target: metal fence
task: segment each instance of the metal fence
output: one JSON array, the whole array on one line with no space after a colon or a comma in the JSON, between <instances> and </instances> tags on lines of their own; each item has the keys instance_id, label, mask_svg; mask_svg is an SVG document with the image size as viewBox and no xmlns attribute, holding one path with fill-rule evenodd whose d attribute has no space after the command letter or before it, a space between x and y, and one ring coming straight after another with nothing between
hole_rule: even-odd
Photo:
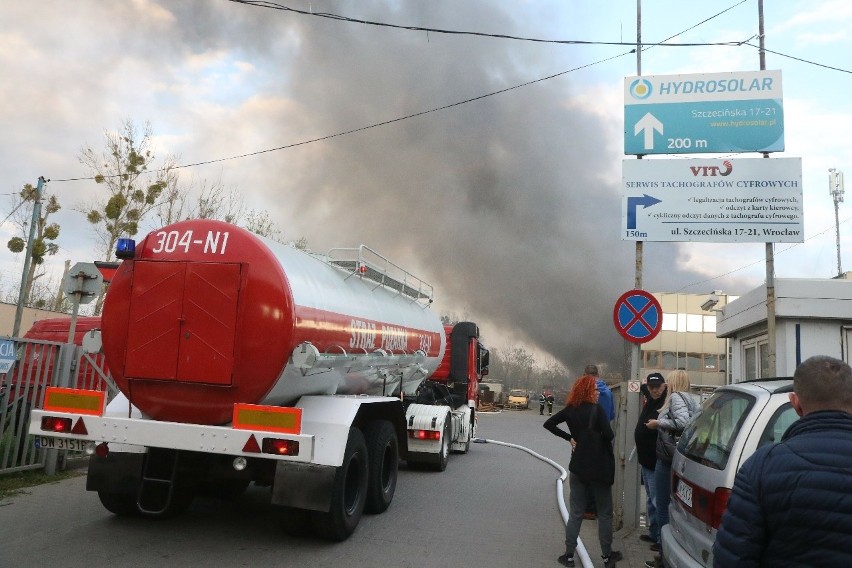
<instances>
[{"instance_id":1,"label":"metal fence","mask_svg":"<svg viewBox=\"0 0 852 568\"><path fill-rule=\"evenodd\" d=\"M28 434L30 413L33 408L41 408L46 388L50 386L62 386L106 391L109 400L118 392L104 362L103 355L86 353L77 345L18 338L0 338L15 343L16 361L6 373L0 373L0 474L27 470L44 468L50 450L36 449L33 437ZM79 459L86 456L78 452L63 452L59 454L60 467L69 460Z\"/></svg>"}]
</instances>

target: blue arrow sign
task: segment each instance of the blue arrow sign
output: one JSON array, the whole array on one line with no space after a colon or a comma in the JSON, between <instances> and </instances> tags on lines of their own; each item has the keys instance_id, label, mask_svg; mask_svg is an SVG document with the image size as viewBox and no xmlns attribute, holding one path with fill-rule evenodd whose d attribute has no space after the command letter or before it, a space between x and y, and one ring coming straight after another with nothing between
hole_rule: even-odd
<instances>
[{"instance_id":1,"label":"blue arrow sign","mask_svg":"<svg viewBox=\"0 0 852 568\"><path fill-rule=\"evenodd\" d=\"M662 201L646 194L641 197L628 197L627 202L627 229L636 229L636 211L637 207L642 206L646 208L658 204Z\"/></svg>"}]
</instances>

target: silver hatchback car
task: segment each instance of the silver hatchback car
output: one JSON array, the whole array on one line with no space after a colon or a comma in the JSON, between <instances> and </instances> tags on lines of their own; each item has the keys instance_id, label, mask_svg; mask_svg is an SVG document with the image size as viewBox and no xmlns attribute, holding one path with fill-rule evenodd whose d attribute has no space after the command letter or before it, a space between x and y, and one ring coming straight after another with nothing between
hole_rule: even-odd
<instances>
[{"instance_id":1,"label":"silver hatchback car","mask_svg":"<svg viewBox=\"0 0 852 568\"><path fill-rule=\"evenodd\" d=\"M663 528L662 535L663 557L666 565L672 568L694 568L709 567L713 565L712 548L739 466L762 445L777 443L787 429L799 417L789 402L788 394L794 390L792 378L744 382L720 387L702 404L702 410L689 424L680 439L672 467L672 497L669 509L670 523Z\"/></svg>"}]
</instances>

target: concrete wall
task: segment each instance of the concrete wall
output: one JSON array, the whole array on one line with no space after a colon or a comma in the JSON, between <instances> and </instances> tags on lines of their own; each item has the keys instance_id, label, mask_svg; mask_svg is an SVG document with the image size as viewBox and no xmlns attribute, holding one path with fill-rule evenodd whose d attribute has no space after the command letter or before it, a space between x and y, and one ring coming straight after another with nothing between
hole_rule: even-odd
<instances>
[{"instance_id":1,"label":"concrete wall","mask_svg":"<svg viewBox=\"0 0 852 568\"><path fill-rule=\"evenodd\" d=\"M70 318L70 314L63 313L46 310L25 307L22 314L19 336L23 336L26 331L30 328L35 321L51 318L64 317ZM10 336L13 330L16 311L16 304L12 304L0 302L0 336Z\"/></svg>"}]
</instances>

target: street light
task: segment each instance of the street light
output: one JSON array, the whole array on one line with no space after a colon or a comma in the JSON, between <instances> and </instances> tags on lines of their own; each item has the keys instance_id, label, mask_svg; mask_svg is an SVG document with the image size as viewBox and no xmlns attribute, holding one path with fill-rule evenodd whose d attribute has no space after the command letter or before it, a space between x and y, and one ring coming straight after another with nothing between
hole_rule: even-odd
<instances>
[{"instance_id":1,"label":"street light","mask_svg":"<svg viewBox=\"0 0 852 568\"><path fill-rule=\"evenodd\" d=\"M842 276L840 244L839 219L839 203L843 201L844 188L843 177L843 172L837 171L833 168L829 168L829 190L834 202L836 229L837 263L838 277Z\"/></svg>"}]
</instances>

